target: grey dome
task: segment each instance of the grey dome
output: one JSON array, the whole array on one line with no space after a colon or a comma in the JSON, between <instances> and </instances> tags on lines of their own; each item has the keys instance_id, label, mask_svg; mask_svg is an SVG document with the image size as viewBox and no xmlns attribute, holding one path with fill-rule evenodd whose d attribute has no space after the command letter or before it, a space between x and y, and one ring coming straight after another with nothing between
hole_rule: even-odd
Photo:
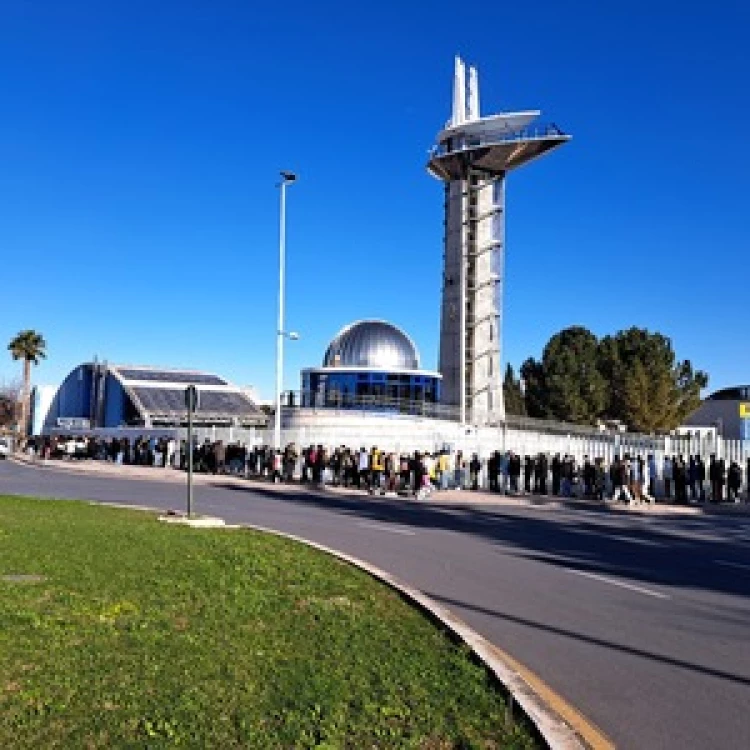
<instances>
[{"instance_id":1,"label":"grey dome","mask_svg":"<svg viewBox=\"0 0 750 750\"><path fill-rule=\"evenodd\" d=\"M323 360L323 367L359 367L392 370L419 370L419 356L415 346L409 337L397 327L387 322L378 320L365 320L353 323L342 329L329 345Z\"/></svg>"}]
</instances>

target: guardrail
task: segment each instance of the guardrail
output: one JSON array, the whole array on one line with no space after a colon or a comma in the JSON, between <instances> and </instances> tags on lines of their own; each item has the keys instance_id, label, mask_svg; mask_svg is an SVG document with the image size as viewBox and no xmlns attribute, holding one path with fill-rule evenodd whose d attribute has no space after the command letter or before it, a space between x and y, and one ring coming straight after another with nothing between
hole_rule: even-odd
<instances>
[{"instance_id":1,"label":"guardrail","mask_svg":"<svg viewBox=\"0 0 750 750\"><path fill-rule=\"evenodd\" d=\"M570 136L553 123L547 124L539 124L513 132L498 132L482 136L468 137L457 136L451 139L452 144L450 148L443 144L435 145L429 151L431 157L441 156L477 147L506 143L516 143L521 141L540 140L547 138L566 138Z\"/></svg>"}]
</instances>

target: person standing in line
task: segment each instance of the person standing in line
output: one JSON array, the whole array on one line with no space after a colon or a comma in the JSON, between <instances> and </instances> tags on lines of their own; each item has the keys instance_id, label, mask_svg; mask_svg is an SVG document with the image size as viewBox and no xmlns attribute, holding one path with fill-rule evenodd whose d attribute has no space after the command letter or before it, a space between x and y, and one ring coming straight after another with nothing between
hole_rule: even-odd
<instances>
[{"instance_id":1,"label":"person standing in line","mask_svg":"<svg viewBox=\"0 0 750 750\"><path fill-rule=\"evenodd\" d=\"M487 462L487 467L489 487L490 492L494 492L498 491L499 458L500 455L498 451L493 451L490 456Z\"/></svg>"},{"instance_id":2,"label":"person standing in line","mask_svg":"<svg viewBox=\"0 0 750 750\"><path fill-rule=\"evenodd\" d=\"M709 467L709 480L711 487L711 503L714 503L718 502L719 493L718 472L718 462L715 455L711 453Z\"/></svg>"},{"instance_id":3,"label":"person standing in line","mask_svg":"<svg viewBox=\"0 0 750 750\"><path fill-rule=\"evenodd\" d=\"M271 467L271 479L272 483L282 482L282 456L281 451L277 449L273 452Z\"/></svg>"},{"instance_id":4,"label":"person standing in line","mask_svg":"<svg viewBox=\"0 0 750 750\"><path fill-rule=\"evenodd\" d=\"M548 459L546 453L541 453L539 456L539 477L540 481L539 494L545 496L549 493L547 492L548 470Z\"/></svg>"},{"instance_id":5,"label":"person standing in line","mask_svg":"<svg viewBox=\"0 0 750 750\"><path fill-rule=\"evenodd\" d=\"M648 495L652 498L652 502L655 502L656 496L656 484L658 476L657 464L653 454L649 454L647 459L648 465Z\"/></svg>"},{"instance_id":6,"label":"person standing in line","mask_svg":"<svg viewBox=\"0 0 750 750\"><path fill-rule=\"evenodd\" d=\"M341 482L342 460L342 447L336 447L331 455L330 464L332 479L332 486L340 486Z\"/></svg>"},{"instance_id":7,"label":"person standing in line","mask_svg":"<svg viewBox=\"0 0 750 750\"><path fill-rule=\"evenodd\" d=\"M446 490L449 488L451 475L450 463L450 459L447 451L443 450L440 454L438 462L438 466L440 479L440 486L441 490Z\"/></svg>"},{"instance_id":8,"label":"person standing in line","mask_svg":"<svg viewBox=\"0 0 750 750\"><path fill-rule=\"evenodd\" d=\"M321 485L324 481L323 475L325 470L328 466L328 451L326 447L325 449L321 443L317 445L315 460L313 467L313 475L316 485Z\"/></svg>"},{"instance_id":9,"label":"person standing in line","mask_svg":"<svg viewBox=\"0 0 750 750\"><path fill-rule=\"evenodd\" d=\"M560 493L561 478L562 466L559 453L556 453L551 462L552 482L552 494L557 497Z\"/></svg>"},{"instance_id":10,"label":"person standing in line","mask_svg":"<svg viewBox=\"0 0 750 750\"><path fill-rule=\"evenodd\" d=\"M370 459L367 450L362 446L359 452L357 462L357 488L368 490L369 486L368 479Z\"/></svg>"},{"instance_id":11,"label":"person standing in line","mask_svg":"<svg viewBox=\"0 0 750 750\"><path fill-rule=\"evenodd\" d=\"M613 499L614 502L620 502L624 494L627 504L632 504L632 497L628 486L630 475L630 470L629 463L626 455L623 459L617 458L613 464L611 474L614 486Z\"/></svg>"},{"instance_id":12,"label":"person standing in line","mask_svg":"<svg viewBox=\"0 0 750 750\"><path fill-rule=\"evenodd\" d=\"M215 469L214 473L225 474L226 460L226 448L222 440L218 440L215 445Z\"/></svg>"},{"instance_id":13,"label":"person standing in line","mask_svg":"<svg viewBox=\"0 0 750 750\"><path fill-rule=\"evenodd\" d=\"M370 454L370 460L371 492L376 493L381 490L382 475L384 470L383 455L381 451L374 445Z\"/></svg>"},{"instance_id":14,"label":"person standing in line","mask_svg":"<svg viewBox=\"0 0 750 750\"><path fill-rule=\"evenodd\" d=\"M651 486L650 469L648 462L643 457L639 455L637 461L639 466L640 480L639 494L641 498L646 500L647 502L654 503L654 498L649 491Z\"/></svg>"},{"instance_id":15,"label":"person standing in line","mask_svg":"<svg viewBox=\"0 0 750 750\"><path fill-rule=\"evenodd\" d=\"M690 500L695 503L698 499L698 463L695 459L695 456L688 456L688 487Z\"/></svg>"},{"instance_id":16,"label":"person standing in line","mask_svg":"<svg viewBox=\"0 0 750 750\"><path fill-rule=\"evenodd\" d=\"M520 456L511 451L509 459L509 467L510 489L511 494L515 495L519 494L520 488L521 461Z\"/></svg>"},{"instance_id":17,"label":"person standing in line","mask_svg":"<svg viewBox=\"0 0 750 750\"><path fill-rule=\"evenodd\" d=\"M704 504L706 498L705 488L706 474L706 468L705 463L702 457L699 454L696 458L696 473L699 501Z\"/></svg>"},{"instance_id":18,"label":"person standing in line","mask_svg":"<svg viewBox=\"0 0 750 750\"><path fill-rule=\"evenodd\" d=\"M600 502L604 502L606 482L606 474L604 460L601 456L595 459L594 470L594 498Z\"/></svg>"},{"instance_id":19,"label":"person standing in line","mask_svg":"<svg viewBox=\"0 0 750 750\"><path fill-rule=\"evenodd\" d=\"M735 461L731 461L728 471L727 484L727 499L731 502L739 502L742 479L742 473L739 464Z\"/></svg>"},{"instance_id":20,"label":"person standing in line","mask_svg":"<svg viewBox=\"0 0 750 750\"><path fill-rule=\"evenodd\" d=\"M534 462L532 457L526 454L524 461L524 476L525 494L531 494L532 488L532 483L534 471ZM750 460L747 467L750 472Z\"/></svg>"},{"instance_id":21,"label":"person standing in line","mask_svg":"<svg viewBox=\"0 0 750 750\"><path fill-rule=\"evenodd\" d=\"M675 499L677 503L686 504L687 497L686 492L687 477L686 468L681 454L675 459L673 459L673 477L675 488Z\"/></svg>"},{"instance_id":22,"label":"person standing in line","mask_svg":"<svg viewBox=\"0 0 750 750\"><path fill-rule=\"evenodd\" d=\"M481 464L479 460L478 455L474 453L470 462L469 468L470 476L471 489L475 491L479 489L479 473L481 468Z\"/></svg>"},{"instance_id":23,"label":"person standing in line","mask_svg":"<svg viewBox=\"0 0 750 750\"><path fill-rule=\"evenodd\" d=\"M667 502L672 498L671 486L673 477L673 463L669 456L665 455L663 463L662 476L664 483L664 495Z\"/></svg>"},{"instance_id":24,"label":"person standing in line","mask_svg":"<svg viewBox=\"0 0 750 750\"><path fill-rule=\"evenodd\" d=\"M595 479L595 466L590 460L588 455L584 455L583 474L584 495L587 499L593 497L594 492L593 491Z\"/></svg>"},{"instance_id":25,"label":"person standing in line","mask_svg":"<svg viewBox=\"0 0 750 750\"><path fill-rule=\"evenodd\" d=\"M718 502L722 502L724 498L724 487L726 483L726 476L727 476L725 460L721 457L717 462L718 467L717 470L718 496Z\"/></svg>"},{"instance_id":26,"label":"person standing in line","mask_svg":"<svg viewBox=\"0 0 750 750\"><path fill-rule=\"evenodd\" d=\"M499 455L498 466L499 492L502 494L507 494L508 490L509 462L509 457L507 453L503 453Z\"/></svg>"},{"instance_id":27,"label":"person standing in line","mask_svg":"<svg viewBox=\"0 0 750 750\"><path fill-rule=\"evenodd\" d=\"M570 460L569 456L565 454L560 465L560 492L563 497L570 497L570 472L571 474ZM553 486L554 484L554 463L553 465ZM553 494L555 494L553 488Z\"/></svg>"}]
</instances>

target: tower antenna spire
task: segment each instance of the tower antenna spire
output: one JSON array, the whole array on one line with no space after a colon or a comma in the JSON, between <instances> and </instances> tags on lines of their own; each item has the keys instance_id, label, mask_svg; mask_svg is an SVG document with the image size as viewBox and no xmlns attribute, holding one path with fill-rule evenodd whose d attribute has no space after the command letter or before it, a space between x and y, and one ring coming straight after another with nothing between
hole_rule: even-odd
<instances>
[{"instance_id":1,"label":"tower antenna spire","mask_svg":"<svg viewBox=\"0 0 750 750\"><path fill-rule=\"evenodd\" d=\"M453 102L451 123L453 127L463 124L466 120L466 74L464 62L457 54L455 57L453 89Z\"/></svg>"},{"instance_id":2,"label":"tower antenna spire","mask_svg":"<svg viewBox=\"0 0 750 750\"><path fill-rule=\"evenodd\" d=\"M480 109L479 90L478 73L476 67L470 65L469 72L468 97L468 121L480 119Z\"/></svg>"}]
</instances>

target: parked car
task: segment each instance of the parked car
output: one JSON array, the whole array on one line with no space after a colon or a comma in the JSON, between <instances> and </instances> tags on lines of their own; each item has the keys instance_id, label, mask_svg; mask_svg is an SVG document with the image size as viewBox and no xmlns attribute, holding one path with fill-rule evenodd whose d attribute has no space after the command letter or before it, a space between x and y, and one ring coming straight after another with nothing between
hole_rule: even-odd
<instances>
[{"instance_id":1,"label":"parked car","mask_svg":"<svg viewBox=\"0 0 750 750\"><path fill-rule=\"evenodd\" d=\"M10 442L9 438L4 437L0 436L0 459L4 459L8 457L11 452Z\"/></svg>"}]
</instances>

